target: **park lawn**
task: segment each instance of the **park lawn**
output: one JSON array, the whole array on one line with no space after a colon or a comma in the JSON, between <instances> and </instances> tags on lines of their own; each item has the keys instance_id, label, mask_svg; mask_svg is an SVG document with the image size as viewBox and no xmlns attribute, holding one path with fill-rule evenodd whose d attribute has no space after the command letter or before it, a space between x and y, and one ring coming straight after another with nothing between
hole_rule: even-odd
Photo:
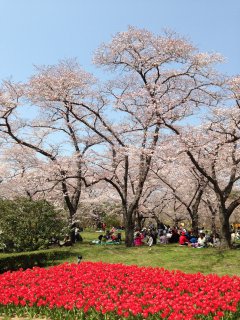
<instances>
[{"instance_id":1,"label":"park lawn","mask_svg":"<svg viewBox=\"0 0 240 320\"><path fill-rule=\"evenodd\" d=\"M151 248L147 246L126 248L124 244L118 245L90 245L89 242L94 239L97 239L100 233L94 232L82 232L83 242L75 244L73 247L69 248L71 252L71 256L64 260L58 260L57 263L70 262L77 262L77 256L82 255L84 261L99 261L111 263L120 263L128 265L132 265L158 267L162 267L169 270L181 270L187 273L195 273L200 272L206 274L215 273L219 275L236 275L240 276L240 249L228 250L221 250L214 248L208 248L198 249L179 246L178 244L156 245Z\"/></svg>"}]
</instances>

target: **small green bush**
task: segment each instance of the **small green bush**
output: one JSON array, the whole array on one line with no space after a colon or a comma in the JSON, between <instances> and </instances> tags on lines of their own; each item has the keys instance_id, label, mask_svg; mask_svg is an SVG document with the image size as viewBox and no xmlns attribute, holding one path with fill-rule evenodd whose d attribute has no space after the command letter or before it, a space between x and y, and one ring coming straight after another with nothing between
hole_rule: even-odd
<instances>
[{"instance_id":1,"label":"small green bush","mask_svg":"<svg viewBox=\"0 0 240 320\"><path fill-rule=\"evenodd\" d=\"M31 268L35 266L39 266L41 267L53 264L56 260L65 258L71 255L70 251L66 249L62 249L53 249L34 251L32 252L16 253L0 254L0 273L8 271L13 271L17 270L21 268L24 269Z\"/></svg>"},{"instance_id":2,"label":"small green bush","mask_svg":"<svg viewBox=\"0 0 240 320\"><path fill-rule=\"evenodd\" d=\"M47 247L52 238L57 239L62 236L66 231L67 222L62 219L59 211L55 209L53 205L49 204L46 200L33 201L23 198L12 200L6 200L0 199L0 251L5 252L16 252L31 251L48 248Z\"/></svg>"}]
</instances>

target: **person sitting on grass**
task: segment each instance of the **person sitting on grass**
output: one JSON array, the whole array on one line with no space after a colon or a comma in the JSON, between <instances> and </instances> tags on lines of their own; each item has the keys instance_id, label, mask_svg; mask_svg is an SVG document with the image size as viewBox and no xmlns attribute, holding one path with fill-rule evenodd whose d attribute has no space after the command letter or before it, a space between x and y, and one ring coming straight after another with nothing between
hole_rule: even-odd
<instances>
[{"instance_id":1,"label":"person sitting on grass","mask_svg":"<svg viewBox=\"0 0 240 320\"><path fill-rule=\"evenodd\" d=\"M183 231L182 231L180 236L179 239L179 245L182 246L190 244L189 243L189 241L187 237L185 232Z\"/></svg>"},{"instance_id":2,"label":"person sitting on grass","mask_svg":"<svg viewBox=\"0 0 240 320\"><path fill-rule=\"evenodd\" d=\"M106 241L111 239L111 234L110 230L107 230L105 236L104 234L104 238L106 239Z\"/></svg>"},{"instance_id":3,"label":"person sitting on grass","mask_svg":"<svg viewBox=\"0 0 240 320\"><path fill-rule=\"evenodd\" d=\"M152 247L153 243L153 238L150 233L147 237L147 245L150 247Z\"/></svg>"},{"instance_id":4,"label":"person sitting on grass","mask_svg":"<svg viewBox=\"0 0 240 320\"><path fill-rule=\"evenodd\" d=\"M103 239L103 235L102 234L98 236L99 244L101 244Z\"/></svg>"},{"instance_id":5,"label":"person sitting on grass","mask_svg":"<svg viewBox=\"0 0 240 320\"><path fill-rule=\"evenodd\" d=\"M65 246L72 246L72 243L69 235L66 235L63 241L60 241L59 244L60 247Z\"/></svg>"},{"instance_id":6,"label":"person sitting on grass","mask_svg":"<svg viewBox=\"0 0 240 320\"><path fill-rule=\"evenodd\" d=\"M168 239L167 235L166 230L164 230L162 235L160 237L160 244L168 244Z\"/></svg>"},{"instance_id":7,"label":"person sitting on grass","mask_svg":"<svg viewBox=\"0 0 240 320\"><path fill-rule=\"evenodd\" d=\"M207 230L205 234L206 242L205 243L206 247L213 247L213 234L212 233L208 234Z\"/></svg>"},{"instance_id":8,"label":"person sitting on grass","mask_svg":"<svg viewBox=\"0 0 240 320\"><path fill-rule=\"evenodd\" d=\"M116 242L117 240L117 235L115 234L116 233L111 231L110 233L111 235L110 239L112 240L110 241Z\"/></svg>"},{"instance_id":9,"label":"person sitting on grass","mask_svg":"<svg viewBox=\"0 0 240 320\"><path fill-rule=\"evenodd\" d=\"M220 237L218 233L215 233L213 237L213 247L217 247L216 248L220 247L220 243L221 245L220 241Z\"/></svg>"},{"instance_id":10,"label":"person sitting on grass","mask_svg":"<svg viewBox=\"0 0 240 320\"><path fill-rule=\"evenodd\" d=\"M122 241L121 235L120 231L118 234L117 232L117 236L116 243L117 241L120 245Z\"/></svg>"},{"instance_id":11,"label":"person sitting on grass","mask_svg":"<svg viewBox=\"0 0 240 320\"><path fill-rule=\"evenodd\" d=\"M197 245L197 248L202 248L206 247L206 241L205 232L204 234L203 232L199 234Z\"/></svg>"},{"instance_id":12,"label":"person sitting on grass","mask_svg":"<svg viewBox=\"0 0 240 320\"><path fill-rule=\"evenodd\" d=\"M237 236L236 238L236 234L233 230L233 232L231 232L231 243L234 244L236 240Z\"/></svg>"},{"instance_id":13,"label":"person sitting on grass","mask_svg":"<svg viewBox=\"0 0 240 320\"><path fill-rule=\"evenodd\" d=\"M172 243L178 243L179 241L179 235L176 227L173 227L171 230L171 234L173 235L169 238L169 242Z\"/></svg>"},{"instance_id":14,"label":"person sitting on grass","mask_svg":"<svg viewBox=\"0 0 240 320\"><path fill-rule=\"evenodd\" d=\"M240 227L238 227L238 229L236 231L236 240L240 240Z\"/></svg>"},{"instance_id":15,"label":"person sitting on grass","mask_svg":"<svg viewBox=\"0 0 240 320\"><path fill-rule=\"evenodd\" d=\"M191 231L189 233L188 240L189 238L189 242L188 246L196 247L197 246L197 242L198 238L194 233L195 232Z\"/></svg>"}]
</instances>

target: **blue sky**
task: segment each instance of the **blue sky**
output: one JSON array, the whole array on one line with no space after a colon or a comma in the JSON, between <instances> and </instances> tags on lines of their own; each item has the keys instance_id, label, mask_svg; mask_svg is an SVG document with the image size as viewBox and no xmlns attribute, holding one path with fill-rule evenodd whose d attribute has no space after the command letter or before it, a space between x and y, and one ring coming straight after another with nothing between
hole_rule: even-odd
<instances>
[{"instance_id":1,"label":"blue sky","mask_svg":"<svg viewBox=\"0 0 240 320\"><path fill-rule=\"evenodd\" d=\"M145 28L159 34L163 28L170 28L188 37L203 51L216 51L221 53L227 58L227 62L218 69L230 75L240 73L240 43L239 39L240 21L240 0L106 0L0 0L0 30L1 34L0 41L0 80L11 77L15 80L24 82L34 71L33 65L56 64L61 59L75 57L87 71L96 72L91 63L92 55L99 44L105 41L110 41L111 37L117 32L126 30L129 25Z\"/></svg>"}]
</instances>

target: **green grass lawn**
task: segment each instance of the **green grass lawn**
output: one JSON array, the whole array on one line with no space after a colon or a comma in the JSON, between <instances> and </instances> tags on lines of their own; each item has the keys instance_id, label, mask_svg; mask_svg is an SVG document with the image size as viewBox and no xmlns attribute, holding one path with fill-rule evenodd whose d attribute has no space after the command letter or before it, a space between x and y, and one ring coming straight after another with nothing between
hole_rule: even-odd
<instances>
[{"instance_id":1,"label":"green grass lawn","mask_svg":"<svg viewBox=\"0 0 240 320\"><path fill-rule=\"evenodd\" d=\"M130 265L161 267L171 270L181 270L187 273L195 273L200 272L205 274L214 273L221 275L236 275L240 276L240 249L228 250L221 250L213 248L196 249L187 247L182 247L177 244L162 245L158 244L150 249L148 246L126 248L124 244L120 245L90 245L89 242L94 239L98 238L99 233L93 232L83 232L81 234L83 238L83 243L78 243L69 249L71 252L71 256L65 260L57 261L57 263L67 262L77 262L77 257L80 253L83 257L83 261L101 261L111 263L120 263Z\"/></svg>"}]
</instances>

